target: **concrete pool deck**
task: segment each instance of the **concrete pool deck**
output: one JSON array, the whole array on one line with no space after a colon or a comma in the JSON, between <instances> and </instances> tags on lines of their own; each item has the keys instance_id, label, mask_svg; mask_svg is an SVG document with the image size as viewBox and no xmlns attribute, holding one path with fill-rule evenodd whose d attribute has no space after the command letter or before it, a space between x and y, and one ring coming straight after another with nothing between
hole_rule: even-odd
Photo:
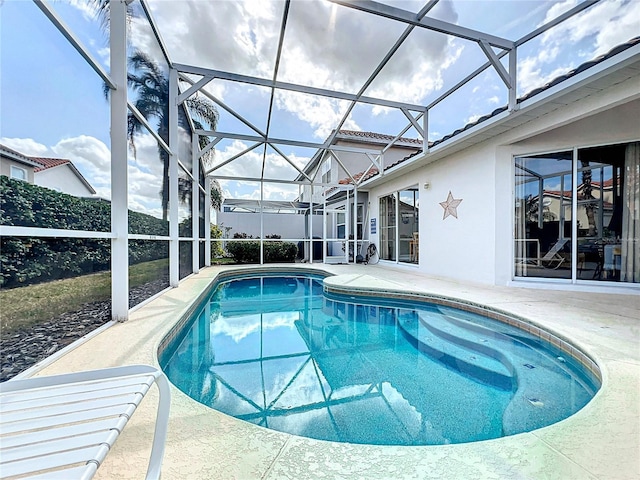
<instances>
[{"instance_id":1,"label":"concrete pool deck","mask_svg":"<svg viewBox=\"0 0 640 480\"><path fill-rule=\"evenodd\" d=\"M397 447L344 444L307 439L269 430L233 418L197 403L173 386L170 421L162 472L162 480L179 479L465 479L640 479L640 294L622 295L479 285L418 275L410 270L373 265L288 265L281 268L314 268L345 277L342 283L386 290L400 290L454 297L495 308L529 319L533 323L572 341L595 360L602 371L603 387L588 405L567 420L532 432L481 442L443 446ZM128 322L115 324L86 341L36 374L43 375L138 363L157 365L157 349L162 339L218 274L239 267L209 267L132 313ZM143 479L150 453L157 402L155 387L141 404L96 475L98 479Z\"/></svg>"}]
</instances>

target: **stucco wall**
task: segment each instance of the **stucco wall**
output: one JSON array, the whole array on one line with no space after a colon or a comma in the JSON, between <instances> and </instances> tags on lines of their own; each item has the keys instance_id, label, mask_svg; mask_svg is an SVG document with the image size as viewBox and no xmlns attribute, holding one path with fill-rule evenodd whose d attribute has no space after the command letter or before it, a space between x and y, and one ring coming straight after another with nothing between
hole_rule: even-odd
<instances>
[{"instance_id":1,"label":"stucco wall","mask_svg":"<svg viewBox=\"0 0 640 480\"><path fill-rule=\"evenodd\" d=\"M48 169L34 174L34 183L40 186L48 188L78 197L88 197L93 195L70 169L66 164L61 166Z\"/></svg>"},{"instance_id":2,"label":"stucco wall","mask_svg":"<svg viewBox=\"0 0 640 480\"><path fill-rule=\"evenodd\" d=\"M376 219L378 230L374 240L379 243L380 224L379 211L379 198L395 191L418 185L419 190L419 227L420 255L419 270L431 275L465 279L472 277L476 281L487 283L494 282L494 263L493 259L495 226L494 207L494 171L495 155L489 144L481 148L465 151L393 180L382 186L371 191L370 199L372 212L371 216ZM446 200L450 190L455 199L463 199L457 209L458 218L450 216L443 220L444 209L438 204ZM429 183L429 189L423 189L424 183Z\"/></svg>"},{"instance_id":3,"label":"stucco wall","mask_svg":"<svg viewBox=\"0 0 640 480\"><path fill-rule=\"evenodd\" d=\"M418 184L420 195L420 271L432 275L490 284L507 284L512 280L513 256L513 156L640 140L639 102L637 83L627 82L544 115L518 127L461 151L451 154L370 190L372 217L377 219L378 231L374 238L378 244L380 223L378 200L380 196ZM458 219L450 216L443 220L443 208L438 204L445 201L450 190L455 198L463 200L457 209ZM423 189L424 182L431 184L428 190ZM417 268L408 264L405 268Z\"/></svg>"},{"instance_id":4,"label":"stucco wall","mask_svg":"<svg viewBox=\"0 0 640 480\"><path fill-rule=\"evenodd\" d=\"M271 214L265 213L263 225L264 235L271 235L275 234L279 235L284 239L301 239L305 237L305 216L293 214ZM259 237L261 229L260 224L260 214L247 213L217 212L217 224L233 228L229 232L229 238L233 237L234 233L245 233L254 237ZM314 215L313 222L313 235L322 237L322 215Z\"/></svg>"},{"instance_id":5,"label":"stucco wall","mask_svg":"<svg viewBox=\"0 0 640 480\"><path fill-rule=\"evenodd\" d=\"M4 157L0 158L0 174L11 178L11 165L22 169L26 171L27 175L26 181L29 183L34 183L34 178L33 167L24 164Z\"/></svg>"}]
</instances>

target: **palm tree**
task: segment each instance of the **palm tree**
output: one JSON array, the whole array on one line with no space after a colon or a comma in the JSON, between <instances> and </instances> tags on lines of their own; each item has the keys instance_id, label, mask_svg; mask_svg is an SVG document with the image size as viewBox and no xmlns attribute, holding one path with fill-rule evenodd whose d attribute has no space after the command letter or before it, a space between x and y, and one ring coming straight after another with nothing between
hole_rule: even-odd
<instances>
[{"instance_id":1,"label":"palm tree","mask_svg":"<svg viewBox=\"0 0 640 480\"><path fill-rule=\"evenodd\" d=\"M156 119L158 123L158 134L167 144L169 133L169 78L159 65L151 57L139 50L135 50L128 60L129 66L127 80L129 88L136 94L135 107L147 120ZM212 131L216 128L219 116L216 106L206 98L196 95L185 101L186 107L193 118L194 126L201 130L205 123ZM167 221L169 200L169 155L159 144L158 148L159 158L163 165L163 177L160 195L162 200L163 220ZM146 127L130 112L128 116L128 138L135 157L136 153L135 137L136 133L143 132ZM95 5L97 14L105 28L109 25L109 0L88 0ZM219 211L222 201L222 195L218 181L213 181L211 193L212 206ZM189 182L179 182L179 197L181 201L188 202L191 195L191 190ZM179 114L179 123L184 129L189 129L185 114ZM208 138L200 136L199 140L201 149L208 143ZM104 88L105 97L109 97L110 89L105 83ZM214 154L213 148L208 155L209 161ZM127 16L133 16L132 11L128 7Z\"/></svg>"},{"instance_id":2,"label":"palm tree","mask_svg":"<svg viewBox=\"0 0 640 480\"><path fill-rule=\"evenodd\" d=\"M158 120L158 135L168 143L169 125L169 83L168 78L155 62L143 52L135 51L129 59L130 71L128 75L128 83L131 90L137 94L134 105L147 120L154 117ZM205 122L211 129L215 130L219 116L217 109L209 100L196 95L185 102L189 111L194 117L196 128L201 128ZM163 220L167 219L169 199L169 157L166 151L159 146L159 158L163 165L163 183L161 191L163 214ZM134 141L136 133L143 131L145 127L131 112L128 116L128 136L135 156L135 145ZM189 129L185 115L179 115L179 122L182 127ZM207 142L207 137L200 137L201 146ZM191 196L180 195L186 200ZM187 185L182 181L183 186Z\"/></svg>"},{"instance_id":3,"label":"palm tree","mask_svg":"<svg viewBox=\"0 0 640 480\"><path fill-rule=\"evenodd\" d=\"M595 199L592 194L593 189L592 182L592 170L590 167L590 161L586 160L580 160L583 167L582 174L582 182L583 186L581 198L578 200L590 200ZM597 228L595 215L596 205L592 201L584 204L585 211L588 223L588 236L595 236L597 232Z\"/></svg>"}]
</instances>

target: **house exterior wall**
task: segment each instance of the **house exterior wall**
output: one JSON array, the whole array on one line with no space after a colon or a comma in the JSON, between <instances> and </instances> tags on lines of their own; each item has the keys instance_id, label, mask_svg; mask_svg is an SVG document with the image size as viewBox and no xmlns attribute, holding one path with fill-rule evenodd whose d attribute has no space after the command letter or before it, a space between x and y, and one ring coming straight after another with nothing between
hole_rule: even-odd
<instances>
[{"instance_id":1,"label":"house exterior wall","mask_svg":"<svg viewBox=\"0 0 640 480\"><path fill-rule=\"evenodd\" d=\"M371 218L375 218L379 229L381 222L379 218L379 197L414 186L419 186L419 270L425 274L492 283L495 274L493 258L495 228L494 205L494 162L490 146L482 148L465 151L390 181L370 192ZM450 190L454 198L463 200L457 209L458 217L449 216L443 220L444 209L438 204L446 200ZM370 237L379 245L380 230ZM424 189L423 185L428 182L430 189ZM416 268L413 264L406 268Z\"/></svg>"},{"instance_id":2,"label":"house exterior wall","mask_svg":"<svg viewBox=\"0 0 640 480\"><path fill-rule=\"evenodd\" d=\"M34 174L34 181L37 185L78 197L87 197L94 196L92 192L88 190L84 183L82 183L72 170L66 165L60 165L60 166L47 169Z\"/></svg>"},{"instance_id":3,"label":"house exterior wall","mask_svg":"<svg viewBox=\"0 0 640 480\"><path fill-rule=\"evenodd\" d=\"M0 159L0 174L11 178L11 167L14 166L22 169L26 171L27 175L26 181L29 183L34 183L34 174L33 167L17 161L2 156Z\"/></svg>"},{"instance_id":4,"label":"house exterior wall","mask_svg":"<svg viewBox=\"0 0 640 480\"><path fill-rule=\"evenodd\" d=\"M334 153L348 170L350 174L355 175L363 172L367 170L371 164L369 157L362 153L343 151L334 151ZM384 153L383 164L385 166L391 165L418 150L418 146L410 148L393 146ZM348 174L330 153L325 153L325 162L331 162L331 171L330 178L332 183L336 183L341 180L348 178ZM386 145L386 143L364 142L353 142L342 140L337 140L336 145L352 148L358 148L372 150L382 150ZM301 199L304 201L311 201L311 186L303 186ZM323 203L322 188L315 188L312 202ZM320 182L323 169L321 169L315 182Z\"/></svg>"},{"instance_id":5,"label":"house exterior wall","mask_svg":"<svg viewBox=\"0 0 640 480\"><path fill-rule=\"evenodd\" d=\"M420 193L420 257L419 266L399 264L405 268L416 268L426 274L488 284L507 285L513 282L513 235L514 175L513 158L518 155L539 153L640 140L640 124L637 119L640 103L638 99L637 79L632 79L536 118L520 126L468 148L448 155L444 154L431 163L370 189L371 218L379 217L379 197L418 184ZM446 200L449 191L463 202L457 207L458 218L449 217L443 220L443 209L438 203ZM379 231L371 238L379 244ZM423 186L426 181L431 185L426 191Z\"/></svg>"},{"instance_id":6,"label":"house exterior wall","mask_svg":"<svg viewBox=\"0 0 640 480\"><path fill-rule=\"evenodd\" d=\"M264 235L280 235L282 239L301 239L305 237L305 222L306 216L301 214L273 214L265 213L263 224ZM228 238L233 238L234 233L245 233L254 237L259 237L261 233L259 213L239 212L217 212L217 224L228 227L232 227L228 234ZM313 236L318 236L322 237L322 215L314 215L313 220Z\"/></svg>"}]
</instances>

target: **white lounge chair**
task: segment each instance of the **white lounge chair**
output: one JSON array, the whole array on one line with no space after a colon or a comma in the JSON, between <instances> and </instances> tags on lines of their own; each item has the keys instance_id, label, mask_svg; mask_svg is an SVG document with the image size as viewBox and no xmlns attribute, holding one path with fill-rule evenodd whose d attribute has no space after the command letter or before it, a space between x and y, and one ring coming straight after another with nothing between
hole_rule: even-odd
<instances>
[{"instance_id":1,"label":"white lounge chair","mask_svg":"<svg viewBox=\"0 0 640 480\"><path fill-rule=\"evenodd\" d=\"M92 371L7 381L0 385L0 478L18 476L31 479L48 480L91 479L138 405L154 383L158 386L160 395L152 449L146 479L159 479L166 436L170 403L170 389L166 377L159 369L146 365L133 365Z\"/></svg>"},{"instance_id":2,"label":"white lounge chair","mask_svg":"<svg viewBox=\"0 0 640 480\"><path fill-rule=\"evenodd\" d=\"M559 239L545 255L540 259L540 263L546 268L551 268L555 269L559 268L561 264L565 261L565 258L561 255L559 253L568 241L568 239Z\"/></svg>"}]
</instances>

